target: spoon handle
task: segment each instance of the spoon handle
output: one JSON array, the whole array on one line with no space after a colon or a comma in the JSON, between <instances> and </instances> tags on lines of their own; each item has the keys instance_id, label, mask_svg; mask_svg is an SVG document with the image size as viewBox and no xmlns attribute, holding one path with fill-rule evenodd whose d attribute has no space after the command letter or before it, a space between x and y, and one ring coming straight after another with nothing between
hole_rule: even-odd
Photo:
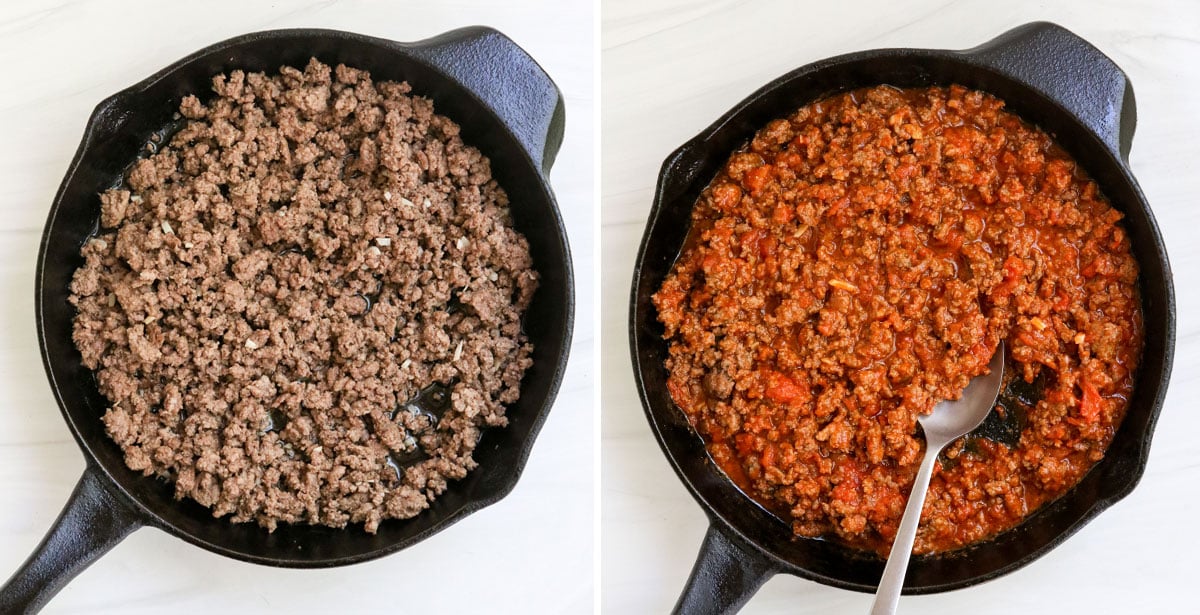
<instances>
[{"instance_id":1,"label":"spoon handle","mask_svg":"<svg viewBox=\"0 0 1200 615\"><path fill-rule=\"evenodd\" d=\"M871 611L871 615L892 615L896 612L922 511L935 462L944 444L938 447L928 446L912 488L905 511L879 584Z\"/></svg>"}]
</instances>

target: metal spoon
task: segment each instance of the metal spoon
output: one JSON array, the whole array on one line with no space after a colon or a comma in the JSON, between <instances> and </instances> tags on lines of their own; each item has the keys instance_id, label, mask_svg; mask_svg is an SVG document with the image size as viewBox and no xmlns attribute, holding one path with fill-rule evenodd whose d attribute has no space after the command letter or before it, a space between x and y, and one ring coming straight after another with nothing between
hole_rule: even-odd
<instances>
[{"instance_id":1,"label":"metal spoon","mask_svg":"<svg viewBox=\"0 0 1200 615\"><path fill-rule=\"evenodd\" d=\"M890 615L896 613L897 607L934 465L939 453L947 445L978 427L988 415L994 406L999 393L1003 374L1005 349L1002 340L989 364L989 373L975 377L967 386L960 399L941 401L930 414L917 417L926 438L926 452L913 485L906 508L876 593L870 615Z\"/></svg>"}]
</instances>

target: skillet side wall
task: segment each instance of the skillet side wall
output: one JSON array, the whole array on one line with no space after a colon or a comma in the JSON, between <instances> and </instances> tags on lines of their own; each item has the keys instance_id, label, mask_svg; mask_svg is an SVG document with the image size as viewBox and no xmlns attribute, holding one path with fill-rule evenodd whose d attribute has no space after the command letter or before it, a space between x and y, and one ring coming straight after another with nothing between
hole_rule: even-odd
<instances>
[{"instance_id":1,"label":"skillet side wall","mask_svg":"<svg viewBox=\"0 0 1200 615\"><path fill-rule=\"evenodd\" d=\"M1140 270L1146 329L1146 348L1127 416L1105 458L1073 490L1014 529L984 543L944 555L914 558L908 574L905 593L935 593L978 583L1019 568L1048 551L1134 487L1142 474L1152 429L1164 393L1173 345L1173 295L1165 252L1146 203L1129 170L1085 124L1037 90L979 65L967 51L883 50L833 58L793 71L753 94L698 137L677 150L664 165L656 200L635 272L631 337L636 377L649 420L677 473L716 524L748 540L758 552L755 556L780 563L784 571L838 587L873 593L883 566L883 561L823 540L792 539L790 529L739 492L712 463L701 441L665 391L666 346L651 299L678 255L689 226L692 204L732 151L745 144L759 127L808 103L831 94L884 83L901 87L959 84L992 93L1005 101L1008 109L1047 131L1085 168L1116 208L1123 212ZM1132 92L1126 89L1127 108L1132 109Z\"/></svg>"},{"instance_id":2,"label":"skillet side wall","mask_svg":"<svg viewBox=\"0 0 1200 615\"><path fill-rule=\"evenodd\" d=\"M91 457L147 515L147 522L220 554L264 564L305 567L348 564L393 552L445 528L465 515L500 499L513 488L560 381L569 344L573 302L569 254L554 198L538 167L499 119L473 94L408 53L409 45L332 31L289 31L239 37L199 52L171 71L160 73L100 104L89 126L90 145L80 153L54 204L43 241L38 278L38 323L48 375L64 413L87 457ZM99 419L107 407L90 371L84 368L70 338L73 310L66 300L71 275L80 264L79 246L94 231L99 209L98 193L114 183L152 132L169 123L183 94L211 97L211 76L232 69L274 72L282 65L303 66L313 55L327 64L344 63L371 71L374 80L409 80L415 94L431 97L438 112L461 124L464 141L481 149L492 161L493 174L510 196L515 227L528 238L536 269L544 276L526 317L527 333L535 346L534 364L524 377L521 400L509 407L509 427L485 431L475 454L479 467L435 501L431 509L410 520L385 522L374 536L354 527L344 530L312 526L282 526L271 535L254 524L232 524L190 500L175 502L171 485L127 470L118 446L108 438Z\"/></svg>"}]
</instances>

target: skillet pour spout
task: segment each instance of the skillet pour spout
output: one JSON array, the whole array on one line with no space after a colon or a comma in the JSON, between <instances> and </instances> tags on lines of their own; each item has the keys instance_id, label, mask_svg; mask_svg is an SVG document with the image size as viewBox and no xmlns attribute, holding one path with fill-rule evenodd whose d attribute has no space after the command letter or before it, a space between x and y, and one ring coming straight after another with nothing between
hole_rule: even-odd
<instances>
[{"instance_id":1,"label":"skillet pour spout","mask_svg":"<svg viewBox=\"0 0 1200 615\"><path fill-rule=\"evenodd\" d=\"M770 120L786 116L800 106L837 93L883 84L904 88L956 84L988 92L1005 101L1007 109L1047 131L1085 169L1124 218L1139 269L1145 328L1143 358L1127 413L1105 457L1067 494L1036 512L1017 527L987 541L950 553L913 557L903 593L916 594L947 591L981 583L1025 566L1048 552L1133 489L1143 473L1154 426L1166 392L1174 350L1175 308L1171 271L1162 239L1149 205L1130 170L1127 159L1136 123L1134 93L1127 77L1116 64L1084 39L1055 24L1040 22L1018 27L969 50L881 49L820 60L787 73L750 95L665 159L634 270L630 311L630 344L635 380L650 427L674 470L711 521L692 572L675 608L675 613L732 613L745 604L768 578L783 572L832 586L873 593L885 565L881 558L828 540L793 537L791 527L758 506L721 473L682 411L673 404L666 387L667 346L651 299L681 251L689 226L693 203L730 154Z\"/></svg>"},{"instance_id":2,"label":"skillet pour spout","mask_svg":"<svg viewBox=\"0 0 1200 615\"><path fill-rule=\"evenodd\" d=\"M489 27L468 27L409 44L340 31L307 29L258 32L223 41L184 58L143 81L99 103L88 123L84 137L52 204L41 243L36 275L35 310L43 362L56 400L84 455L86 466L75 492L35 552L0 590L0 613L36 613L74 576L136 529L153 526L211 551L245 561L274 566L312 568L346 565L381 557L424 540L507 495L514 488L563 378L573 330L574 285L568 242L548 174L563 139L565 118L562 94L538 63L510 39ZM437 111L459 124L463 140L489 156L494 178L509 194L514 227L526 237L541 283L525 315L526 333L533 346L533 363L522 380L520 399L507 407L508 427L485 430L474 454L478 467L448 488L428 509L412 519L384 521L376 534L316 526L282 525L271 534L253 524L232 524L191 500L175 501L171 485L128 469L118 445L107 437L100 419L107 405L72 341L73 310L67 300L71 277L82 261L78 251L99 216L99 193L114 183L152 135L170 123L183 95L209 93L211 76L234 69L274 72L284 65L303 66L312 56L329 65L341 63L370 71L375 80L408 81L414 94L431 98Z\"/></svg>"}]
</instances>

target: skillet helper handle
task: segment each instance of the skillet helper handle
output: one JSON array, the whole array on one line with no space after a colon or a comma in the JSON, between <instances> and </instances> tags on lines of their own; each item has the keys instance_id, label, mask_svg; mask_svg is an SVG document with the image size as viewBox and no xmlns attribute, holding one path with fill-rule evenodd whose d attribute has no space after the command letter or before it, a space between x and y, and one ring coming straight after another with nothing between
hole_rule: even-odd
<instances>
[{"instance_id":1,"label":"skillet helper handle","mask_svg":"<svg viewBox=\"0 0 1200 615\"><path fill-rule=\"evenodd\" d=\"M61 513L35 551L0 589L0 613L9 614L21 613L26 614L36 613L72 579L133 531L145 525L134 509L112 493L96 466L89 464Z\"/></svg>"},{"instance_id":2,"label":"skillet helper handle","mask_svg":"<svg viewBox=\"0 0 1200 615\"><path fill-rule=\"evenodd\" d=\"M510 129L544 175L548 174L562 143L565 125L565 108L560 90L538 63L523 49L502 33L488 27L474 26L451 31L432 39L410 51L453 78L477 95Z\"/></svg>"},{"instance_id":3,"label":"skillet helper handle","mask_svg":"<svg viewBox=\"0 0 1200 615\"><path fill-rule=\"evenodd\" d=\"M709 527L700 551L684 590L672 612L676 615L726 615L736 613L756 592L766 581L778 572L775 565L743 544L740 538L728 534L714 523Z\"/></svg>"},{"instance_id":4,"label":"skillet helper handle","mask_svg":"<svg viewBox=\"0 0 1200 615\"><path fill-rule=\"evenodd\" d=\"M1034 22L1017 27L982 45L966 52L988 67L1030 84L1076 116L1103 140L1106 146L1122 160L1127 160L1136 126L1136 107L1132 86L1127 76L1116 63L1089 42L1063 27L1047 22Z\"/></svg>"}]
</instances>

